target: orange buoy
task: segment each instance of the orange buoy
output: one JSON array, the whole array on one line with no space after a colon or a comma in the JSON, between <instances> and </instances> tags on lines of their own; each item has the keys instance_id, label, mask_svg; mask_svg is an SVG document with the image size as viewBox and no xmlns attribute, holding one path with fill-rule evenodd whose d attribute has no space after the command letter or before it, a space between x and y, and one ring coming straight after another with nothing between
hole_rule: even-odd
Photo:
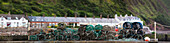
<instances>
[{"instance_id":1,"label":"orange buoy","mask_svg":"<svg viewBox=\"0 0 170 43\"><path fill-rule=\"evenodd\" d=\"M150 41L147 39L145 39L145 41Z\"/></svg>"},{"instance_id":2,"label":"orange buoy","mask_svg":"<svg viewBox=\"0 0 170 43\"><path fill-rule=\"evenodd\" d=\"M146 40L144 41L150 41L150 38L148 37L143 38Z\"/></svg>"},{"instance_id":3,"label":"orange buoy","mask_svg":"<svg viewBox=\"0 0 170 43\"><path fill-rule=\"evenodd\" d=\"M116 34L115 37L118 37L120 35Z\"/></svg>"},{"instance_id":4,"label":"orange buoy","mask_svg":"<svg viewBox=\"0 0 170 43\"><path fill-rule=\"evenodd\" d=\"M118 30L119 29L115 29L116 33Z\"/></svg>"}]
</instances>

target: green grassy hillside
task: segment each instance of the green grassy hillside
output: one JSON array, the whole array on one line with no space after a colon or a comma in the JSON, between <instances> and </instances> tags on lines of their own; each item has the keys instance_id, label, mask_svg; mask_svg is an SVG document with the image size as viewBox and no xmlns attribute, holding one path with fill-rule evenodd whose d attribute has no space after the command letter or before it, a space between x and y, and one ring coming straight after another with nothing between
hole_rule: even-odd
<instances>
[{"instance_id":1,"label":"green grassy hillside","mask_svg":"<svg viewBox=\"0 0 170 43\"><path fill-rule=\"evenodd\" d=\"M166 25L170 25L170 21L169 23L170 19L170 13L168 16L169 11L168 13L168 9L170 8L168 5L168 2L166 2L170 0L130 0L126 1L128 0L123 1L127 3L125 4L129 6L127 7L128 11L129 11L133 14L134 14L139 17L143 19L147 25L151 25L149 26L153 27L153 22L155 22L155 21L161 24Z\"/></svg>"},{"instance_id":2,"label":"green grassy hillside","mask_svg":"<svg viewBox=\"0 0 170 43\"><path fill-rule=\"evenodd\" d=\"M124 2L119 0L106 0L108 1L102 0L8 0L10 1L6 0L1 0L0 3L1 3L0 6L0 13L8 13L8 11L9 11L14 14L28 13L30 15L32 14L34 16L42 16L40 15L45 14L47 16L53 16L53 14L56 14L56 16L64 16L64 14L68 14L68 16L74 16L75 13L79 15L78 16L82 17L86 14L88 15L86 16L93 17L91 16L96 15L96 17L99 17L99 14L103 14L103 15L105 18L107 14L113 15L116 14L131 14L131 12L130 12L125 8L126 6Z\"/></svg>"},{"instance_id":3,"label":"green grassy hillside","mask_svg":"<svg viewBox=\"0 0 170 43\"><path fill-rule=\"evenodd\" d=\"M101 13L104 17L108 17L105 15L112 15L109 17L114 17L114 14L119 14L117 15L123 14L121 15L130 14L128 15L132 14L141 18L142 18L143 21L145 21L146 25L152 24L155 21L164 25L170 25L169 11L168 11L170 8L168 5L169 4L169 0L0 0L0 14L6 14L10 11L13 14L22 14L27 13L29 15L38 16L42 16L44 13L47 16L51 16L55 15L59 17L63 17L66 14L71 17L75 16L74 15L74 14L78 14L79 17L84 17L85 13L88 17L92 17L94 14L98 18Z\"/></svg>"}]
</instances>

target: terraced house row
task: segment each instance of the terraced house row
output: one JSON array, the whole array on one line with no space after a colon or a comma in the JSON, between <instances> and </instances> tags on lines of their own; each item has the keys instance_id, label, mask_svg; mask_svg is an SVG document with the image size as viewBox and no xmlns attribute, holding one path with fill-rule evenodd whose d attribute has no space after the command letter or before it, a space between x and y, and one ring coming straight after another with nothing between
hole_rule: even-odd
<instances>
[{"instance_id":1,"label":"terraced house row","mask_svg":"<svg viewBox=\"0 0 170 43\"><path fill-rule=\"evenodd\" d=\"M108 18L102 18L102 15L100 15L100 18L94 18L96 17L90 18L86 16L84 17L75 17L77 16L73 17L66 17L68 16L62 17L54 17L38 16L27 16L27 14L16 14L18 15L14 14L10 14L10 13L8 14L0 14L0 27L2 28L9 27L13 28L11 27L18 27L25 28L29 27L34 28L47 28L47 26L57 25L57 24L61 22L65 22L67 24L65 25L70 25L76 27L74 26L87 25L91 25L89 24L93 25L97 25L99 24L104 26L105 25L113 26L118 25L120 28L122 23L123 24L125 22L139 22L143 24L143 21L139 20L141 19L137 17L130 15L132 16L128 16L127 14L123 17L121 14L118 18L117 14L115 14L115 18L109 18L109 15Z\"/></svg>"}]
</instances>

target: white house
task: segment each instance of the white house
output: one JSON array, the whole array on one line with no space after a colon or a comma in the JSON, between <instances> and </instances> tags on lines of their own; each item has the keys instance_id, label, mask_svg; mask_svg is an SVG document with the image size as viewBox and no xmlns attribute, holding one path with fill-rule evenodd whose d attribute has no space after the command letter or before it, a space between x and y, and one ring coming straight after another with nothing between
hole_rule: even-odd
<instances>
[{"instance_id":1,"label":"white house","mask_svg":"<svg viewBox=\"0 0 170 43\"><path fill-rule=\"evenodd\" d=\"M1 28L10 27L27 27L28 20L26 19L24 14L16 14L18 15L14 14L0 14L0 26Z\"/></svg>"},{"instance_id":2,"label":"white house","mask_svg":"<svg viewBox=\"0 0 170 43\"><path fill-rule=\"evenodd\" d=\"M137 17L130 15L132 16L128 16L127 14L123 17L121 14L118 18L117 14L115 14L115 19L119 21L119 25L117 26L122 27L123 23L128 22L140 22L143 26L143 21L141 21L141 19Z\"/></svg>"}]
</instances>

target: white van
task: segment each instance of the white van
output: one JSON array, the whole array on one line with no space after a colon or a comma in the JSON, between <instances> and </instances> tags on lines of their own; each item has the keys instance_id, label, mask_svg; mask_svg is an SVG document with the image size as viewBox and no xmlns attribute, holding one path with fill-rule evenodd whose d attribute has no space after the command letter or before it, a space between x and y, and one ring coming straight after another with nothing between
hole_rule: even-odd
<instances>
[{"instance_id":1,"label":"white van","mask_svg":"<svg viewBox=\"0 0 170 43\"><path fill-rule=\"evenodd\" d=\"M143 26L143 31L144 29L145 34L152 34L153 31L152 30L151 31L149 27L145 26Z\"/></svg>"}]
</instances>

